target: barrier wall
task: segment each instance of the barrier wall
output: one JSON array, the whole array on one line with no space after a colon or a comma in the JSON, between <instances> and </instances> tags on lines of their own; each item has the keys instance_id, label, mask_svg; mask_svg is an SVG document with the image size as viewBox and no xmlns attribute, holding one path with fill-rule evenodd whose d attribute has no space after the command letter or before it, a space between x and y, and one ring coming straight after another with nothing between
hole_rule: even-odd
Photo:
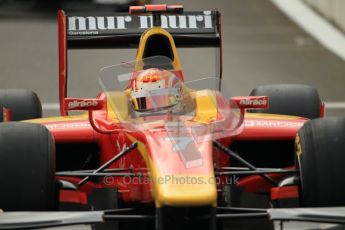
<instances>
[{"instance_id":1,"label":"barrier wall","mask_svg":"<svg viewBox=\"0 0 345 230\"><path fill-rule=\"evenodd\" d=\"M304 2L311 6L314 9L318 12L324 17L335 25L343 31L345 32L345 0L304 0Z\"/></svg>"}]
</instances>

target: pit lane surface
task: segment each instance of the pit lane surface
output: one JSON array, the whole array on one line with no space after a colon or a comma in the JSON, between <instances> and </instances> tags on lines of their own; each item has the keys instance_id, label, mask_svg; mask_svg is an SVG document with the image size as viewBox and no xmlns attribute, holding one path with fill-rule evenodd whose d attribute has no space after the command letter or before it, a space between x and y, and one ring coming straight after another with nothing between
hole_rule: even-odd
<instances>
[{"instance_id":1,"label":"pit lane surface","mask_svg":"<svg viewBox=\"0 0 345 230\"><path fill-rule=\"evenodd\" d=\"M223 52L224 56L223 91L227 96L240 95L248 95L252 88L262 84L293 83L309 84L317 88L324 101L337 102L345 101L344 85L345 77L345 62L327 50L293 23L268 0L255 1L251 0L230 0L226 1L216 0L210 1L190 0L188 1L166 1L170 3L183 3L186 9L198 10L218 8L222 11L223 21ZM5 17L0 15L0 88L28 88L37 92L45 106L44 114L48 116L58 114L55 106L58 101L58 77L57 22L56 17ZM135 52L131 50L103 50L99 51L71 51L69 74L71 81L69 85L70 96L81 97L87 96L94 97L102 89L98 86L97 73L101 67L134 59ZM206 61L209 51L196 51L195 55L183 59L183 66L190 71L198 68ZM345 115L345 109L327 110L327 115Z\"/></svg>"}]
</instances>

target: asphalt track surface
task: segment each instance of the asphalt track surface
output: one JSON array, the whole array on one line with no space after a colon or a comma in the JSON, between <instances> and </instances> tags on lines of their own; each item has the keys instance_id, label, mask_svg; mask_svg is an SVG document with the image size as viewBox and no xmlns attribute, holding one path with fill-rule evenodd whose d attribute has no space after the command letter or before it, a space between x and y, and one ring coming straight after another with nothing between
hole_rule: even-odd
<instances>
[{"instance_id":1,"label":"asphalt track surface","mask_svg":"<svg viewBox=\"0 0 345 230\"><path fill-rule=\"evenodd\" d=\"M328 51L310 36L292 22L268 0L216 0L210 1L190 0L188 1L167 1L167 3L182 3L188 10L201 10L217 8L222 11L223 21L223 55L224 65L222 87L224 94L228 96L241 95L248 95L250 91L258 85L284 83L293 83L308 84L317 88L323 100L340 102L345 101L344 83L345 79L345 62ZM58 103L58 60L57 37L57 21L55 16L46 18L19 16L13 17L0 15L0 88L27 88L37 92L43 103ZM69 66L69 88L70 96L79 97L95 97L100 90L97 77L98 70L103 67L134 59L135 50L99 50L85 51L70 51ZM213 58L208 50L193 50L181 50L183 66L187 74L196 77L212 76L209 69L213 67ZM345 115L345 108L335 110L327 110L327 116ZM44 110L45 115L57 115L59 111L52 109Z\"/></svg>"}]
</instances>

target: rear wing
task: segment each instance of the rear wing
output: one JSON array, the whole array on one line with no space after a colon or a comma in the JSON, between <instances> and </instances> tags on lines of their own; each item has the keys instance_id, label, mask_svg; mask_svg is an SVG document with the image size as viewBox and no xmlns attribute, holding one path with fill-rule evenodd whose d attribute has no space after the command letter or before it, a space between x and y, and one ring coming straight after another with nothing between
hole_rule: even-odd
<instances>
[{"instance_id":1,"label":"rear wing","mask_svg":"<svg viewBox=\"0 0 345 230\"><path fill-rule=\"evenodd\" d=\"M64 109L63 102L67 95L67 66L68 54L67 50L72 49L114 48L137 48L142 33L153 25L153 19L152 15L132 15L125 13L107 14L103 15L97 14L75 14L68 17L62 9L58 13L59 35L59 88L60 112L64 117L68 112ZM177 47L217 47L220 49L219 56L219 68L220 77L222 72L221 31L221 16L220 11L207 11L185 12L183 14L175 15L161 15L161 19L162 27L171 33Z\"/></svg>"},{"instance_id":2,"label":"rear wing","mask_svg":"<svg viewBox=\"0 0 345 230\"><path fill-rule=\"evenodd\" d=\"M66 16L62 10L59 14L59 21L66 20L66 35L67 45L69 49L78 48L136 48L142 33L153 25L153 19L152 15L131 15L124 13L119 13L112 15L93 15L87 14ZM175 41L176 46L181 47L220 47L221 43L220 22L220 13L217 11L200 11L196 12L185 12L179 15L161 15L162 27L171 33Z\"/></svg>"}]
</instances>

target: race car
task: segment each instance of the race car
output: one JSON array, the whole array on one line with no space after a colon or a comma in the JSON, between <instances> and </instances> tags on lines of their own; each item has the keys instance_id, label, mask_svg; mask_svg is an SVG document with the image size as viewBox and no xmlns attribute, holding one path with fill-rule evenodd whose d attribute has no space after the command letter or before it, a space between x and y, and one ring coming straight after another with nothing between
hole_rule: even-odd
<instances>
[{"instance_id":1,"label":"race car","mask_svg":"<svg viewBox=\"0 0 345 230\"><path fill-rule=\"evenodd\" d=\"M284 220L284 209L276 213L275 208L340 206L345 204L344 192L345 186L341 169L344 160L345 118L324 118L325 108L316 89L305 85L267 85L254 88L249 96L226 98L221 92L222 62L218 64L220 76L187 81L177 47L215 47L221 49L221 15L218 11L184 12L182 5L144 5L130 8L129 15L79 15L67 16L62 10L58 12L59 30L59 91L61 117L42 118L41 104L36 94L27 90L0 90L0 106L4 109L0 129L0 207L4 212L0 217L0 229L40 228L76 224L96 224L97 229L175 229L180 228L219 229L229 224L233 228L240 225L248 228L252 220L261 219L267 229L273 226L269 219ZM68 50L72 48L121 48L134 46L138 48L135 60L102 68L99 73L99 80L102 90L96 98L71 98L67 96L67 76ZM331 221L315 211L304 216L302 210L298 220ZM69 111L86 111L78 115L70 115ZM292 213L297 210L292 208L288 218L293 219Z\"/></svg>"}]
</instances>

